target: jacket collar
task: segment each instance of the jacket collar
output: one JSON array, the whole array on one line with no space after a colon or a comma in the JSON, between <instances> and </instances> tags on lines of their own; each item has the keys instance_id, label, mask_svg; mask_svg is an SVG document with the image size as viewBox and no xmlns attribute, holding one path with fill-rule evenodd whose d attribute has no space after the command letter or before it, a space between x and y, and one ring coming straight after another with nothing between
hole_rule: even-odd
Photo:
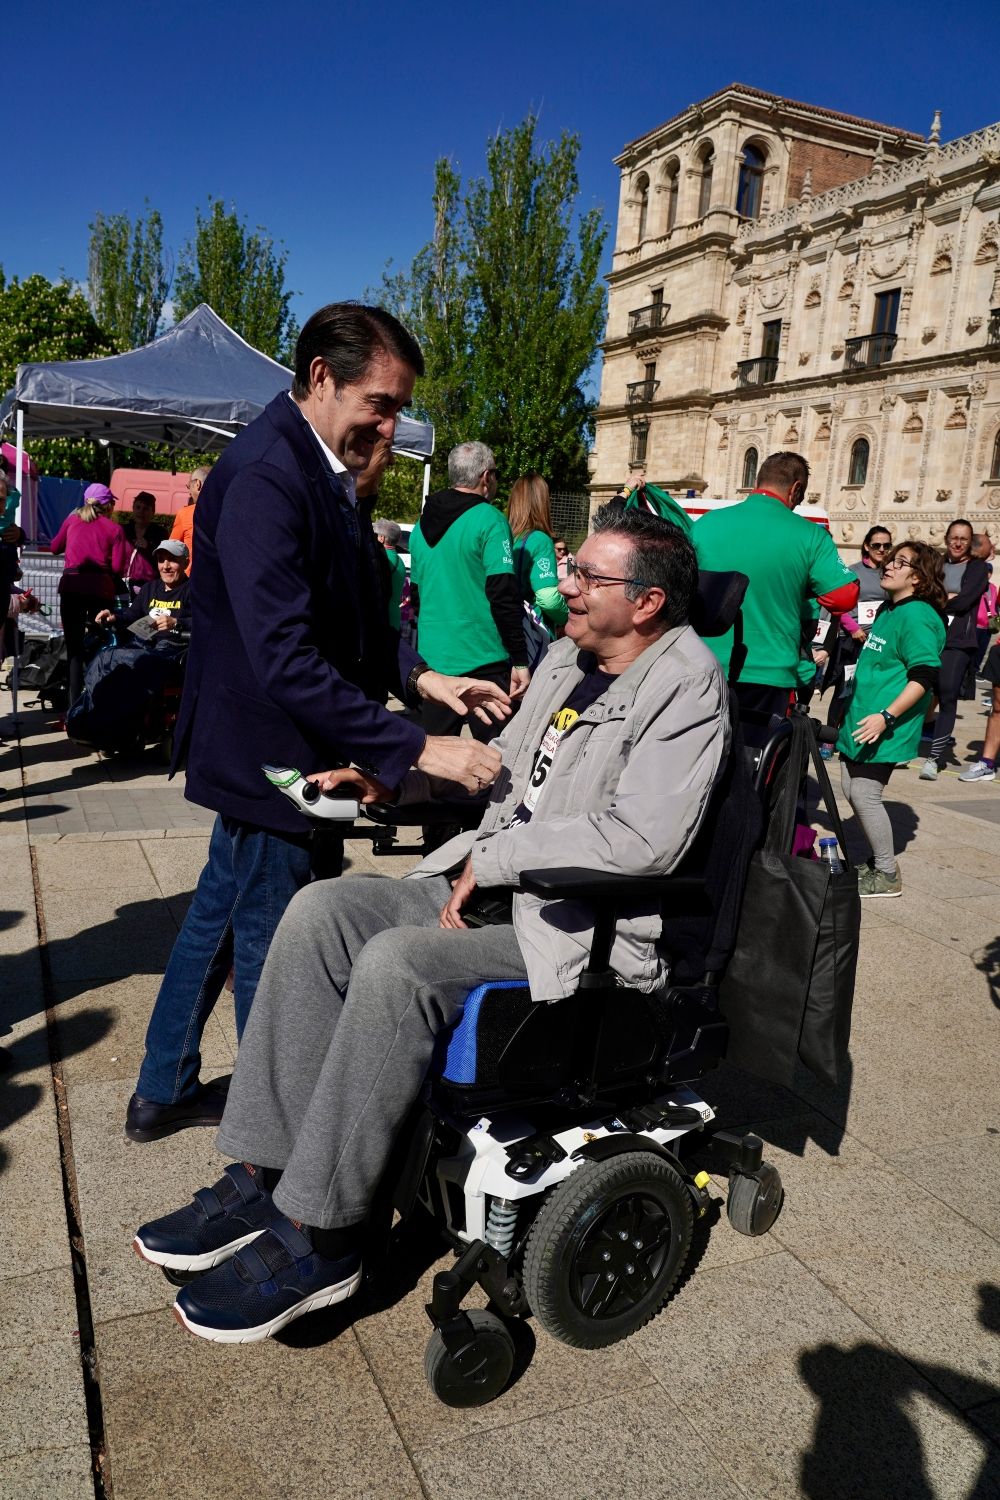
<instances>
[{"instance_id":1,"label":"jacket collar","mask_svg":"<svg viewBox=\"0 0 1000 1500\"><path fill-rule=\"evenodd\" d=\"M294 401L290 399L287 392L282 392L269 403L265 410L269 419L289 444L304 475L320 488L328 484L331 476L337 478L326 460L309 424Z\"/></svg>"}]
</instances>

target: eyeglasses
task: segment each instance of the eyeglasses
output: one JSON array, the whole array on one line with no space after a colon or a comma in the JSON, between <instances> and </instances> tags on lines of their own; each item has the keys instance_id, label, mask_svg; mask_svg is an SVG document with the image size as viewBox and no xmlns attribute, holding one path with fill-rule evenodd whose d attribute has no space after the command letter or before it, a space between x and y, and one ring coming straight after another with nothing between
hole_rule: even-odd
<instances>
[{"instance_id":1,"label":"eyeglasses","mask_svg":"<svg viewBox=\"0 0 1000 1500\"><path fill-rule=\"evenodd\" d=\"M883 543L879 542L873 542L869 544L869 551L890 551L893 544L890 542Z\"/></svg>"},{"instance_id":2,"label":"eyeglasses","mask_svg":"<svg viewBox=\"0 0 1000 1500\"><path fill-rule=\"evenodd\" d=\"M575 560L567 561L566 570L567 579L572 579L582 594L589 594L594 586L601 586L619 584L646 587L642 580L595 573L584 566L579 565Z\"/></svg>"},{"instance_id":3,"label":"eyeglasses","mask_svg":"<svg viewBox=\"0 0 1000 1500\"><path fill-rule=\"evenodd\" d=\"M901 556L897 556L885 564L885 568L903 567L912 568L915 564L915 559Z\"/></svg>"}]
</instances>

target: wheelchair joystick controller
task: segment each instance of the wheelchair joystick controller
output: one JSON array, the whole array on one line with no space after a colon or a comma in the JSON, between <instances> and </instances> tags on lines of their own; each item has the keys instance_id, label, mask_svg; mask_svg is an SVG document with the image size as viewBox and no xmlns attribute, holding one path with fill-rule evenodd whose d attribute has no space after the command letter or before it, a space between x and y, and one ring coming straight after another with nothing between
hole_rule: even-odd
<instances>
[{"instance_id":1,"label":"wheelchair joystick controller","mask_svg":"<svg viewBox=\"0 0 1000 1500\"><path fill-rule=\"evenodd\" d=\"M359 817L360 809L358 797L349 791L322 792L316 783L307 781L298 770L270 765L264 765L260 768L268 781L286 796L306 817L327 821L354 821Z\"/></svg>"}]
</instances>

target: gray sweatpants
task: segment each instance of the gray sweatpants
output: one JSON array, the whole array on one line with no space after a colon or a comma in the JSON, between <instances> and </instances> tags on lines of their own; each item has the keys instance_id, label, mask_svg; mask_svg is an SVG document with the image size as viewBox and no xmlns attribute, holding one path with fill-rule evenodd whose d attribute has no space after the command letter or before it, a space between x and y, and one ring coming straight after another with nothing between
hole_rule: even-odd
<instances>
[{"instance_id":1,"label":"gray sweatpants","mask_svg":"<svg viewBox=\"0 0 1000 1500\"><path fill-rule=\"evenodd\" d=\"M272 941L239 1052L218 1139L220 1149L232 1157L283 1171L273 1199L284 1214L318 1228L335 1228L364 1218L386 1165L393 1142L419 1092L431 1060L436 1037L454 1019L470 989L487 979L523 979L527 975L511 925L452 931L438 927L439 914L451 891L445 877L411 880L364 875L314 883L294 896Z\"/></svg>"},{"instance_id":2,"label":"gray sweatpants","mask_svg":"<svg viewBox=\"0 0 1000 1500\"><path fill-rule=\"evenodd\" d=\"M891 763L882 764L876 763L863 764L841 757L842 789L871 845L875 867L890 877L894 875L896 867L891 823L883 804L883 794L893 768Z\"/></svg>"}]
</instances>

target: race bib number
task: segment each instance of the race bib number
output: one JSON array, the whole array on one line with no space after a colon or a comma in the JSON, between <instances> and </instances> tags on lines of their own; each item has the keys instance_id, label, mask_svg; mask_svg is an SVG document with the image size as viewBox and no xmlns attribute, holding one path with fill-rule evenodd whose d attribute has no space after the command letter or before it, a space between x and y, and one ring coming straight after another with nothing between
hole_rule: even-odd
<instances>
[{"instance_id":1,"label":"race bib number","mask_svg":"<svg viewBox=\"0 0 1000 1500\"><path fill-rule=\"evenodd\" d=\"M830 624L829 620L818 620L813 638L813 645L821 645L825 638Z\"/></svg>"},{"instance_id":2,"label":"race bib number","mask_svg":"<svg viewBox=\"0 0 1000 1500\"><path fill-rule=\"evenodd\" d=\"M854 612L860 626L870 629L882 601L861 601Z\"/></svg>"},{"instance_id":3,"label":"race bib number","mask_svg":"<svg viewBox=\"0 0 1000 1500\"><path fill-rule=\"evenodd\" d=\"M533 813L535 806L552 764L556 750L565 730L549 724L535 757L531 781L521 804L529 813Z\"/></svg>"}]
</instances>

